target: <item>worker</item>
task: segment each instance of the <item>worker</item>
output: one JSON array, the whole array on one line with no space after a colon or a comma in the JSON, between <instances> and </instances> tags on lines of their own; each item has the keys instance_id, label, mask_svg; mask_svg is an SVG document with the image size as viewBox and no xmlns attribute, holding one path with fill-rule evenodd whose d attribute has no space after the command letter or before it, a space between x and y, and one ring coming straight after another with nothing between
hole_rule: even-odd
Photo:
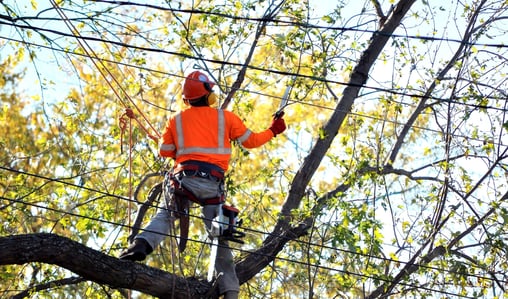
<instances>
[{"instance_id":1,"label":"worker","mask_svg":"<svg viewBox=\"0 0 508 299\"><path fill-rule=\"evenodd\" d=\"M216 95L213 90L214 84L206 75L199 71L194 71L186 77L183 87L183 99L188 108L170 118L163 133L159 153L162 157L168 157L175 160L171 176L174 185L172 189L181 188L201 203L206 227L210 232L212 221L218 214L225 200L224 174L228 169L231 153L231 142L235 141L247 148L254 148L262 146L274 137L285 131L286 125L282 115L273 119L270 127L264 131L256 132L251 131L237 115L229 111L211 107L216 101ZM137 235L131 245L120 255L120 259L139 261L143 260L168 235L172 219L167 209L160 209L141 233ZM220 238L215 266L215 271L223 273L218 282L220 294L226 299L237 299L239 292L239 282L236 275L232 252L226 240Z\"/></svg>"}]
</instances>

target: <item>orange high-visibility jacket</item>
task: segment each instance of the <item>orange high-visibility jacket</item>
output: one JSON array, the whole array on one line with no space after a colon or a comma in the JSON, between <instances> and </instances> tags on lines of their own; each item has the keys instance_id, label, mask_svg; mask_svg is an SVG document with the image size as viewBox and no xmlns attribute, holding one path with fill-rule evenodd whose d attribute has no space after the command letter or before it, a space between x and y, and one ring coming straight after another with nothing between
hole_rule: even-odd
<instances>
[{"instance_id":1,"label":"orange high-visibility jacket","mask_svg":"<svg viewBox=\"0 0 508 299\"><path fill-rule=\"evenodd\" d=\"M270 129L257 133L250 131L239 117L235 114L229 111L212 108L208 106L198 107L191 107L177 114L169 120L162 136L162 143L159 150L160 156L174 158L177 164L185 161L192 160L202 161L216 165L220 167L225 171L228 169L231 152L231 141L237 140L240 144L246 148L253 148L261 146L275 136Z\"/></svg>"}]
</instances>

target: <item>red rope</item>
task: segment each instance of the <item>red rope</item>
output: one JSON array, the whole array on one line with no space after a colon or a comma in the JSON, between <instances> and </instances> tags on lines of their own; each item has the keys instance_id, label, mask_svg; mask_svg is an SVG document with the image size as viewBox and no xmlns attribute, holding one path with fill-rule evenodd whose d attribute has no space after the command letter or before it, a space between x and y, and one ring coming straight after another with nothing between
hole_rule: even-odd
<instances>
[{"instance_id":1,"label":"red rope","mask_svg":"<svg viewBox=\"0 0 508 299\"><path fill-rule=\"evenodd\" d=\"M126 108L124 114L121 115L119 119L119 124L121 131L121 140L123 143L123 137L126 127L128 119L129 120L135 120L140 127L147 135L150 138L158 144L159 136L155 136L152 134L150 132L139 120L136 116L131 108Z\"/></svg>"},{"instance_id":2,"label":"red rope","mask_svg":"<svg viewBox=\"0 0 508 299\"><path fill-rule=\"evenodd\" d=\"M120 146L121 152L123 155L123 141L126 128L128 120L127 115L127 113L125 113L119 118L120 136Z\"/></svg>"},{"instance_id":3,"label":"red rope","mask_svg":"<svg viewBox=\"0 0 508 299\"><path fill-rule=\"evenodd\" d=\"M127 112L126 113L129 118L134 118L151 139L157 142L160 137L159 133L157 131L140 108L136 106L134 102L127 92L109 69L88 44L85 39L83 39L79 32L70 21L55 0L51 0L51 3L67 26L72 32L78 43L102 76L113 92L125 108L128 105L112 83L112 81L116 84L118 89L124 94L126 98L141 116L156 135L149 134L149 131L134 115L131 108L126 108ZM111 80L108 80L108 75L110 76Z\"/></svg>"}]
</instances>

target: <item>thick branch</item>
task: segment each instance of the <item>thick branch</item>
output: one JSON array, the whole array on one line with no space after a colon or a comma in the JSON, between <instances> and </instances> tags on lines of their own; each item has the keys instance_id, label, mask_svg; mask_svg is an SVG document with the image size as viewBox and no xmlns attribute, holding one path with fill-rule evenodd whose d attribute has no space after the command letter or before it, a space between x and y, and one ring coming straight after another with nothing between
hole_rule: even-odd
<instances>
[{"instance_id":1,"label":"thick branch","mask_svg":"<svg viewBox=\"0 0 508 299\"><path fill-rule=\"evenodd\" d=\"M236 265L236 272L241 284L245 283L258 273L275 259L277 255L289 241L294 240L306 234L309 227L305 222L295 227L290 228L284 233L264 242L263 246L255 252L250 254L247 258Z\"/></svg>"},{"instance_id":2,"label":"thick branch","mask_svg":"<svg viewBox=\"0 0 508 299\"><path fill-rule=\"evenodd\" d=\"M249 255L246 259L237 265L237 273L241 281L246 281L258 273L263 268L274 260L276 256L288 242L304 234L308 225L304 224L297 227L290 227L290 219L291 211L299 206L302 199L305 195L305 189L325 155L360 91L367 80L370 69L393 33L415 0L401 0L381 31L375 33L371 39L370 45L364 52L357 65L353 71L348 85L344 91L343 96L331 117L324 127L325 137L318 139L316 143L295 176L290 189L288 197L282 208L281 217L277 223L272 235L267 238L260 249L254 254Z\"/></svg>"},{"instance_id":3,"label":"thick branch","mask_svg":"<svg viewBox=\"0 0 508 299\"><path fill-rule=\"evenodd\" d=\"M52 234L40 233L38 234L18 235L6 237L0 237L0 265L23 264L33 262L38 262L57 265L73 272L87 280L117 288L125 288L135 290L160 298L203 298L212 287L208 282L191 278L186 279L167 272L138 263L123 261L87 247L70 239Z\"/></svg>"},{"instance_id":4,"label":"thick branch","mask_svg":"<svg viewBox=\"0 0 508 299\"><path fill-rule=\"evenodd\" d=\"M323 128L325 136L317 140L314 146L297 173L292 183L288 198L282 208L281 214L285 217L289 217L291 211L299 206L301 199L304 195L305 189L329 148L343 122L350 110L361 89L367 80L370 69L400 22L415 0L401 0L390 18L380 32L374 34L372 38L369 46L363 53L357 65L353 71L349 83L343 92L343 96L336 107L333 114Z\"/></svg>"}]
</instances>

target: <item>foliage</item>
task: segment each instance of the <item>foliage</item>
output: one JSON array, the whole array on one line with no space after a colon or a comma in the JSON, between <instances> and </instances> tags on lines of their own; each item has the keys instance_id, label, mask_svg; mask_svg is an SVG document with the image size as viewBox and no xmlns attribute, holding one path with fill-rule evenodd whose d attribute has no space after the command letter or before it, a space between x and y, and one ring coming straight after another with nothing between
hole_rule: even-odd
<instances>
[{"instance_id":1,"label":"foliage","mask_svg":"<svg viewBox=\"0 0 508 299\"><path fill-rule=\"evenodd\" d=\"M345 298L506 297L506 175L506 45L506 1L451 1L444 3L416 1L376 56L367 50L396 16L389 13L412 1L335 1L327 11L316 1L156 1L152 4L103 0L97 1L58 1L58 7L40 2L1 1L0 18L1 71L0 82L0 175L1 181L0 236L51 231L116 257L127 244L129 228L138 208L131 192L146 174L166 170L169 162L157 157L157 145L144 130L161 132L170 114L185 107L180 99L182 77L196 67L207 72L216 80L222 106L236 112L254 132L266 129L287 85L292 86L290 105L285 109L288 131L257 150L235 149L228 177L228 200L240 209L247 235L244 245L234 244L238 264L257 258L255 252L274 239L302 228L304 232L285 240L275 259L243 282L243 298ZM199 217L199 207L192 207L190 241L184 254L175 253L173 238L168 238L145 263L183 277L203 277L207 269L208 242ZM49 264L1 265L0 291L7 296L74 275L67 270ZM124 291L85 281L37 291L37 298L63 298L72 293L88 297L123 297ZM150 178L137 198L143 200L160 177ZM137 119L122 118L127 107L133 108ZM329 140L331 144L322 149L318 145ZM151 208L144 221L156 212Z\"/></svg>"}]
</instances>

